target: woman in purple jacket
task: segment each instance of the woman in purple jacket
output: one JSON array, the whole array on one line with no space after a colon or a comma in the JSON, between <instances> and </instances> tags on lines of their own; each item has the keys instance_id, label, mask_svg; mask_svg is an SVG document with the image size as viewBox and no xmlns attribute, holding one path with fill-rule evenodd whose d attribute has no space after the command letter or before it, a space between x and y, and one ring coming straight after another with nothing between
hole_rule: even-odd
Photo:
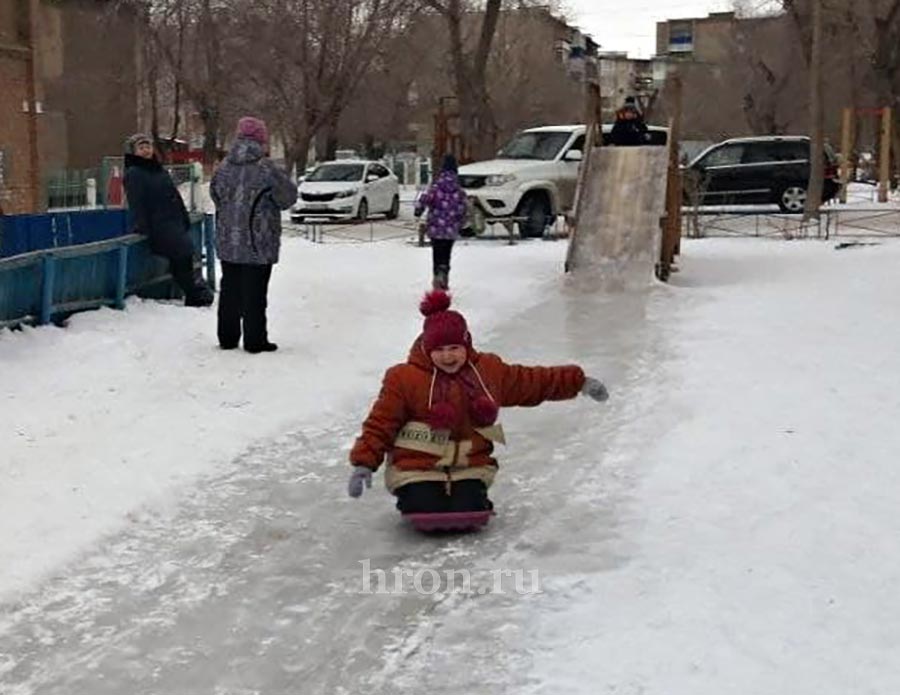
<instances>
[{"instance_id":1,"label":"woman in purple jacket","mask_svg":"<svg viewBox=\"0 0 900 695\"><path fill-rule=\"evenodd\" d=\"M457 173L458 167L455 157L449 154L444 156L440 174L424 194L418 200L415 210L416 218L428 209L427 232L432 242L433 264L433 289L449 289L450 260L454 242L460 237L460 230L466 217L467 205L466 195L459 182Z\"/></svg>"}]
</instances>

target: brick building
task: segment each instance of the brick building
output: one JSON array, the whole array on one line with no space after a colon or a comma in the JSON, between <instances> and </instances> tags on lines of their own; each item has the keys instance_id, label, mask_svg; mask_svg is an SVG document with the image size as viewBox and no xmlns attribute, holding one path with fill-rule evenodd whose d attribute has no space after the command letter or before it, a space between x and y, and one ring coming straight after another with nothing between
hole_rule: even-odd
<instances>
[{"instance_id":1,"label":"brick building","mask_svg":"<svg viewBox=\"0 0 900 695\"><path fill-rule=\"evenodd\" d=\"M40 210L45 204L45 182L50 175L60 171L98 167L104 156L120 154L124 137L137 129L139 33L133 12L110 0L0 0L0 202L7 213ZM29 58L34 57L34 104L29 98ZM34 47L29 46L29 25L33 27Z\"/></svg>"},{"instance_id":2,"label":"brick building","mask_svg":"<svg viewBox=\"0 0 900 695\"><path fill-rule=\"evenodd\" d=\"M23 0L0 0L0 206L8 213L33 209L37 205L30 187L33 165L31 151L33 144L29 130L28 95L28 72L29 63L27 6Z\"/></svg>"},{"instance_id":3,"label":"brick building","mask_svg":"<svg viewBox=\"0 0 900 695\"><path fill-rule=\"evenodd\" d=\"M734 27L736 22L745 20L739 20L734 11L709 13L707 17L671 19L657 23L656 55L674 59L717 64L724 62L731 55L734 39Z\"/></svg>"}]
</instances>

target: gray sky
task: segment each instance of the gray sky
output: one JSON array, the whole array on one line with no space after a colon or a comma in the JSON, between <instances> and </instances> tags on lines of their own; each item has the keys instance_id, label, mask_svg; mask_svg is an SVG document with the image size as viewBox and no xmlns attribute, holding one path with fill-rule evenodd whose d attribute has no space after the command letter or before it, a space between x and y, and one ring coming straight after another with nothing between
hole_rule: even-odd
<instances>
[{"instance_id":1,"label":"gray sky","mask_svg":"<svg viewBox=\"0 0 900 695\"><path fill-rule=\"evenodd\" d=\"M648 57L655 53L655 36L656 22L672 18L705 16L711 11L727 11L733 7L733 0L563 0L563 10L573 19L575 24L594 37L601 45L603 50L626 51L633 57Z\"/></svg>"}]
</instances>

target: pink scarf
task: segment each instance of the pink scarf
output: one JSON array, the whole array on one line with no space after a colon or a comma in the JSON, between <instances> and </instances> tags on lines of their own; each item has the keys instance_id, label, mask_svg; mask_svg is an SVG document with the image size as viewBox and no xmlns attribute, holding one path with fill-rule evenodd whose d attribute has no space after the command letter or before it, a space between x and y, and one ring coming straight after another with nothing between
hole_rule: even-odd
<instances>
[{"instance_id":1,"label":"pink scarf","mask_svg":"<svg viewBox=\"0 0 900 695\"><path fill-rule=\"evenodd\" d=\"M475 427L487 427L495 423L499 413L499 407L473 364L469 362L457 373L449 374L435 367L433 373L429 399L429 408L428 425L435 430L455 430L462 426L462 416L450 401L451 384L456 380L462 388L470 420Z\"/></svg>"}]
</instances>

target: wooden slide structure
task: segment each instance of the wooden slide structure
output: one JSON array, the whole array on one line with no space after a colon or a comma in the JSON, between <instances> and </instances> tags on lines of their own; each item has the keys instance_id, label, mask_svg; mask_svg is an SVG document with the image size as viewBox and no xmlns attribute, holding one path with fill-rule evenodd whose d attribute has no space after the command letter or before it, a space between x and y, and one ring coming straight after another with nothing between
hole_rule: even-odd
<instances>
[{"instance_id":1,"label":"wooden slide structure","mask_svg":"<svg viewBox=\"0 0 900 695\"><path fill-rule=\"evenodd\" d=\"M606 280L650 281L654 275L661 280L667 280L680 245L681 209L681 185L677 154L677 117L670 122L668 144L664 146L648 146L628 147L600 146L598 120L589 112L590 123L576 194L565 271L584 277L599 277ZM600 100L597 92L593 100Z\"/></svg>"}]
</instances>

